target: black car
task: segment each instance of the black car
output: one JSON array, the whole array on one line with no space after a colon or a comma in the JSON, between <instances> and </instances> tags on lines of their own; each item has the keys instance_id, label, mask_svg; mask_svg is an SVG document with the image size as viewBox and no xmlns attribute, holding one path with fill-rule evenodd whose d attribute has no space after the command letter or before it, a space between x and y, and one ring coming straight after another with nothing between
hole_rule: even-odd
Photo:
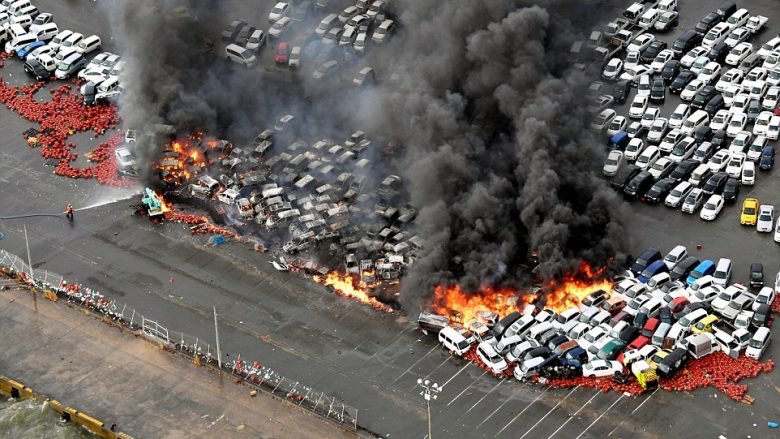
<instances>
[{"instance_id":1,"label":"black car","mask_svg":"<svg viewBox=\"0 0 780 439\"><path fill-rule=\"evenodd\" d=\"M735 178L729 178L726 183L723 190L722 194L725 202L735 202L739 195L740 185L740 180Z\"/></svg>"},{"instance_id":2,"label":"black car","mask_svg":"<svg viewBox=\"0 0 780 439\"><path fill-rule=\"evenodd\" d=\"M661 76L665 83L670 83L680 72L681 65L679 61L673 59L666 62L661 71Z\"/></svg>"},{"instance_id":3,"label":"black car","mask_svg":"<svg viewBox=\"0 0 780 439\"><path fill-rule=\"evenodd\" d=\"M623 189L624 196L630 200L635 200L641 198L650 188L654 183L653 175L646 171L642 171L635 176L627 183Z\"/></svg>"},{"instance_id":4,"label":"black car","mask_svg":"<svg viewBox=\"0 0 780 439\"><path fill-rule=\"evenodd\" d=\"M655 40L641 53L640 58L641 61L646 64L650 64L661 51L667 48L667 43L659 40Z\"/></svg>"},{"instance_id":5,"label":"black car","mask_svg":"<svg viewBox=\"0 0 780 439\"><path fill-rule=\"evenodd\" d=\"M38 81L43 80L52 76L52 72L49 72L41 63L36 60L27 60L24 65L24 71L33 77Z\"/></svg>"},{"instance_id":6,"label":"black car","mask_svg":"<svg viewBox=\"0 0 780 439\"><path fill-rule=\"evenodd\" d=\"M721 129L713 133L712 137L711 137L710 141L716 149L722 149L727 147L728 143L728 138L725 130Z\"/></svg>"},{"instance_id":7,"label":"black car","mask_svg":"<svg viewBox=\"0 0 780 439\"><path fill-rule=\"evenodd\" d=\"M705 195L710 195L717 194L721 193L729 177L726 172L718 172L711 176L703 186L702 191Z\"/></svg>"},{"instance_id":8,"label":"black car","mask_svg":"<svg viewBox=\"0 0 780 439\"><path fill-rule=\"evenodd\" d=\"M714 12L710 12L697 23L694 29L696 33L702 37L704 37L706 33L716 25L724 19L720 15Z\"/></svg>"},{"instance_id":9,"label":"black car","mask_svg":"<svg viewBox=\"0 0 780 439\"><path fill-rule=\"evenodd\" d=\"M232 43L235 39L243 27L244 28L247 24L247 22L240 20L236 20L231 22L227 28L222 32L221 36L224 43Z\"/></svg>"},{"instance_id":10,"label":"black car","mask_svg":"<svg viewBox=\"0 0 780 439\"><path fill-rule=\"evenodd\" d=\"M715 87L711 85L708 85L701 88L695 95L693 99L691 104L691 108L696 110L703 109L708 101L714 97L718 93Z\"/></svg>"},{"instance_id":11,"label":"black car","mask_svg":"<svg viewBox=\"0 0 780 439\"><path fill-rule=\"evenodd\" d=\"M680 57L698 45L702 40L702 36L697 34L694 29L688 29L681 34L674 42L672 45L672 49L676 56Z\"/></svg>"},{"instance_id":12,"label":"black car","mask_svg":"<svg viewBox=\"0 0 780 439\"><path fill-rule=\"evenodd\" d=\"M656 369L659 376L666 379L670 378L687 364L690 359L690 353L686 348L678 347L671 353L661 360Z\"/></svg>"},{"instance_id":13,"label":"black car","mask_svg":"<svg viewBox=\"0 0 780 439\"><path fill-rule=\"evenodd\" d=\"M755 122L759 114L761 113L762 109L760 102L755 99L748 103L746 112L747 118L747 124L751 124Z\"/></svg>"},{"instance_id":14,"label":"black car","mask_svg":"<svg viewBox=\"0 0 780 439\"><path fill-rule=\"evenodd\" d=\"M509 314L500 320L493 328L493 334L496 339L499 340L502 338L503 334L506 330L510 326L515 322L522 317L522 313L516 311Z\"/></svg>"},{"instance_id":15,"label":"black car","mask_svg":"<svg viewBox=\"0 0 780 439\"><path fill-rule=\"evenodd\" d=\"M243 47L247 44L249 38L256 29L254 26L245 25L247 26L242 27L236 36L234 43L239 45Z\"/></svg>"},{"instance_id":16,"label":"black car","mask_svg":"<svg viewBox=\"0 0 780 439\"><path fill-rule=\"evenodd\" d=\"M675 94L680 94L684 88L697 76L691 71L687 70L683 70L678 74L671 83L669 89L670 93Z\"/></svg>"},{"instance_id":17,"label":"black car","mask_svg":"<svg viewBox=\"0 0 780 439\"><path fill-rule=\"evenodd\" d=\"M612 178L611 183L612 187L619 191L622 191L627 183L642 170L634 165L628 165L620 168L615 176Z\"/></svg>"},{"instance_id":18,"label":"black car","mask_svg":"<svg viewBox=\"0 0 780 439\"><path fill-rule=\"evenodd\" d=\"M712 131L709 125L703 125L694 130L693 136L695 141L699 145L709 140L712 134Z\"/></svg>"},{"instance_id":19,"label":"black car","mask_svg":"<svg viewBox=\"0 0 780 439\"><path fill-rule=\"evenodd\" d=\"M630 268L631 271L638 275L640 273L645 270L645 268L654 262L662 259L663 257L658 249L654 248L650 248L645 251L637 258L634 261Z\"/></svg>"},{"instance_id":20,"label":"black car","mask_svg":"<svg viewBox=\"0 0 780 439\"><path fill-rule=\"evenodd\" d=\"M673 323L673 318L672 313L669 307L668 306L664 306L660 308L659 313L659 317L658 317L661 323L666 323L670 325L674 324Z\"/></svg>"},{"instance_id":21,"label":"black car","mask_svg":"<svg viewBox=\"0 0 780 439\"><path fill-rule=\"evenodd\" d=\"M615 104L624 104L626 101L631 89L631 85L629 81L622 80L617 82L613 85L612 94Z\"/></svg>"},{"instance_id":22,"label":"black car","mask_svg":"<svg viewBox=\"0 0 780 439\"><path fill-rule=\"evenodd\" d=\"M712 47L707 55L710 60L717 62L722 64L727 56L731 52L731 47L724 42L719 42Z\"/></svg>"},{"instance_id":23,"label":"black car","mask_svg":"<svg viewBox=\"0 0 780 439\"><path fill-rule=\"evenodd\" d=\"M622 330L619 335L618 338L623 341L629 343L637 338L641 333L640 328L633 326L628 326ZM634 319L634 325L636 325L637 318ZM646 314L642 313L638 314L644 314L646 319Z\"/></svg>"},{"instance_id":24,"label":"black car","mask_svg":"<svg viewBox=\"0 0 780 439\"><path fill-rule=\"evenodd\" d=\"M750 279L749 283L751 288L762 288L764 285L764 278L763 265L760 263L752 263L750 267Z\"/></svg>"},{"instance_id":25,"label":"black car","mask_svg":"<svg viewBox=\"0 0 780 439\"><path fill-rule=\"evenodd\" d=\"M650 97L650 101L655 102L663 102L665 99L665 85L663 79L660 77L656 77L653 81L651 85Z\"/></svg>"},{"instance_id":26,"label":"black car","mask_svg":"<svg viewBox=\"0 0 780 439\"><path fill-rule=\"evenodd\" d=\"M710 302L703 301L697 302L690 303L684 307L682 311L678 314L674 314L677 319L681 318L685 315L698 309L703 309L709 313L711 311L712 307Z\"/></svg>"},{"instance_id":27,"label":"black car","mask_svg":"<svg viewBox=\"0 0 780 439\"><path fill-rule=\"evenodd\" d=\"M721 94L718 93L708 101L704 108L704 109L709 115L711 119L719 109L725 108L725 103L724 99Z\"/></svg>"},{"instance_id":28,"label":"black car","mask_svg":"<svg viewBox=\"0 0 780 439\"><path fill-rule=\"evenodd\" d=\"M769 317L771 313L771 305L764 303L758 305L751 320L751 325L757 327L762 327L767 325Z\"/></svg>"},{"instance_id":29,"label":"black car","mask_svg":"<svg viewBox=\"0 0 780 439\"><path fill-rule=\"evenodd\" d=\"M686 159L679 163L675 168L670 175L671 179L676 182L685 181L690 177L693 172L700 163L698 161L691 159Z\"/></svg>"},{"instance_id":30,"label":"black car","mask_svg":"<svg viewBox=\"0 0 780 439\"><path fill-rule=\"evenodd\" d=\"M670 274L671 280L679 280L687 277L688 275L700 262L696 257L688 256L671 270Z\"/></svg>"},{"instance_id":31,"label":"black car","mask_svg":"<svg viewBox=\"0 0 780 439\"><path fill-rule=\"evenodd\" d=\"M644 200L650 203L659 203L664 199L677 183L677 181L669 177L657 181L647 192L644 197Z\"/></svg>"}]
</instances>

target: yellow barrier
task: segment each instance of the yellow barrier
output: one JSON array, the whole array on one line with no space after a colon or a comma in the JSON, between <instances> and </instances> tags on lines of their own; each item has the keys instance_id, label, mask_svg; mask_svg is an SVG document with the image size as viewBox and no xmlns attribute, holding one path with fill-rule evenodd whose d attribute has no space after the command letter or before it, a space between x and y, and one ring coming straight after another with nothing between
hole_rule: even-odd
<instances>
[{"instance_id":1,"label":"yellow barrier","mask_svg":"<svg viewBox=\"0 0 780 439\"><path fill-rule=\"evenodd\" d=\"M51 408L62 416L62 418L77 425L83 426L101 438L108 439L133 439L133 437L121 432L115 432L105 428L105 423L73 408L63 405L60 401L49 398L43 395L37 394L30 388L19 382L0 376L0 393L19 399L31 399L48 403Z\"/></svg>"}]
</instances>

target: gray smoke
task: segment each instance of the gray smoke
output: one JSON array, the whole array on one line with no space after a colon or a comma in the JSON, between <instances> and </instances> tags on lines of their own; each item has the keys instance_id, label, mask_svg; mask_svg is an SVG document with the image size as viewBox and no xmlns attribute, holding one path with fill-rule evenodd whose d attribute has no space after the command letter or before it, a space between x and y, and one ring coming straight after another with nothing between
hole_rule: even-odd
<instances>
[{"instance_id":1,"label":"gray smoke","mask_svg":"<svg viewBox=\"0 0 780 439\"><path fill-rule=\"evenodd\" d=\"M597 267L607 263L621 248L623 229L618 218L618 199L599 175L604 156L604 141L590 134L585 90L592 78L573 67L568 51L575 39L585 38L595 24L595 11L594 2L575 0L482 0L453 0L446 2L403 0L398 6L403 31L393 43L392 55L381 53L399 67L377 104L380 114L371 116L377 127L390 126L406 148L403 166L413 204L421 209L417 222L428 245L402 286L402 301L414 307L429 299L433 284L458 283L470 291L486 284L529 286L532 277L527 266L530 250L537 249L540 263L535 273L546 280L555 279L586 261Z\"/></svg>"}]
</instances>

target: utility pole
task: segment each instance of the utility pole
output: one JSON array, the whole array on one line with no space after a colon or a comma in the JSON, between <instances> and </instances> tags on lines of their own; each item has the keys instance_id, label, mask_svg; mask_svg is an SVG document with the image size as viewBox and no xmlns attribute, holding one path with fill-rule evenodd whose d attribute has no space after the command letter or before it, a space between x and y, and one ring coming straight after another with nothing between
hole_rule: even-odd
<instances>
[{"instance_id":1,"label":"utility pole","mask_svg":"<svg viewBox=\"0 0 780 439\"><path fill-rule=\"evenodd\" d=\"M219 344L218 326L217 321L217 315L215 306L213 306L214 321L215 331L216 341L216 345L218 364L218 365L221 370L221 354Z\"/></svg>"},{"instance_id":2,"label":"utility pole","mask_svg":"<svg viewBox=\"0 0 780 439\"><path fill-rule=\"evenodd\" d=\"M443 388L436 383L431 384L430 380L426 379L418 379L417 384L421 386L424 390L420 393L424 398L426 402L427 407L428 429L428 439L432 439L431 414L430 407L430 403L431 399L437 399L437 395L441 390Z\"/></svg>"},{"instance_id":3,"label":"utility pole","mask_svg":"<svg viewBox=\"0 0 780 439\"><path fill-rule=\"evenodd\" d=\"M29 270L29 279L31 283L34 283L34 273L32 264L27 232L26 228L26 224L23 224L23 228L24 232L25 240ZM35 310L37 311L37 297L34 285L30 289L33 297L34 305Z\"/></svg>"}]
</instances>

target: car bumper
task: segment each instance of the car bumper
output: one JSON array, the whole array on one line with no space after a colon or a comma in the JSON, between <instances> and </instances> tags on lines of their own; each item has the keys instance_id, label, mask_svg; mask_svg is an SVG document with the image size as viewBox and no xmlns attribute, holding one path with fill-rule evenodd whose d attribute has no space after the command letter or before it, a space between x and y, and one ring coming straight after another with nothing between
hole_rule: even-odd
<instances>
[{"instance_id":1,"label":"car bumper","mask_svg":"<svg viewBox=\"0 0 780 439\"><path fill-rule=\"evenodd\" d=\"M701 213L700 218L707 221L711 221L715 219L717 216L717 214L702 214Z\"/></svg>"}]
</instances>

